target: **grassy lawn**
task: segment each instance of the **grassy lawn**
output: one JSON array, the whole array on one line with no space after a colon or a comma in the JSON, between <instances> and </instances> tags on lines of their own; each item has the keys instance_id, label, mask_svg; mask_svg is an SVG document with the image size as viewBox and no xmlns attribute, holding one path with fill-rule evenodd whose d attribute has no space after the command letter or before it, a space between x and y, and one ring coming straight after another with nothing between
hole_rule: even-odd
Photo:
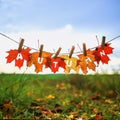
<instances>
[{"instance_id":1,"label":"grassy lawn","mask_svg":"<svg viewBox=\"0 0 120 120\"><path fill-rule=\"evenodd\" d=\"M112 75L86 75L72 74L68 75L64 74L49 74L45 75L35 74L0 74L0 119L29 119L52 120L99 120L101 119L96 119L96 118L98 114L103 118L100 120L120 120L120 75L116 74Z\"/></svg>"}]
</instances>

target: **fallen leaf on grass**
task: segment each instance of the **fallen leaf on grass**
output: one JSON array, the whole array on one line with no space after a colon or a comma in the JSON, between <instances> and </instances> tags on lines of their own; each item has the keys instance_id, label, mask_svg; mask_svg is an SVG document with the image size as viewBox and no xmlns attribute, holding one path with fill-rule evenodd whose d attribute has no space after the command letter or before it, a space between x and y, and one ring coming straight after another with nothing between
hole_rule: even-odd
<instances>
[{"instance_id":1,"label":"fallen leaf on grass","mask_svg":"<svg viewBox=\"0 0 120 120\"><path fill-rule=\"evenodd\" d=\"M73 120L79 117L79 116L78 112L70 112L70 115L67 117L71 120Z\"/></svg>"},{"instance_id":2,"label":"fallen leaf on grass","mask_svg":"<svg viewBox=\"0 0 120 120\"><path fill-rule=\"evenodd\" d=\"M112 90L111 90L108 92L109 96L108 97L112 98L116 97L116 93Z\"/></svg>"},{"instance_id":3,"label":"fallen leaf on grass","mask_svg":"<svg viewBox=\"0 0 120 120\"><path fill-rule=\"evenodd\" d=\"M54 99L55 97L56 96L49 94L51 95L46 96L47 99Z\"/></svg>"},{"instance_id":4,"label":"fallen leaf on grass","mask_svg":"<svg viewBox=\"0 0 120 120\"><path fill-rule=\"evenodd\" d=\"M81 118L76 119L79 120L83 120L83 118L79 117Z\"/></svg>"},{"instance_id":5,"label":"fallen leaf on grass","mask_svg":"<svg viewBox=\"0 0 120 120\"><path fill-rule=\"evenodd\" d=\"M74 115L70 114L68 117L70 120L74 118Z\"/></svg>"},{"instance_id":6,"label":"fallen leaf on grass","mask_svg":"<svg viewBox=\"0 0 120 120\"><path fill-rule=\"evenodd\" d=\"M105 103L112 104L113 104L113 101L109 99L105 99Z\"/></svg>"},{"instance_id":7,"label":"fallen leaf on grass","mask_svg":"<svg viewBox=\"0 0 120 120\"><path fill-rule=\"evenodd\" d=\"M93 112L96 113L98 113L98 109L97 108L93 108Z\"/></svg>"},{"instance_id":8,"label":"fallen leaf on grass","mask_svg":"<svg viewBox=\"0 0 120 120\"><path fill-rule=\"evenodd\" d=\"M87 116L83 115L81 116L82 120L89 120L89 118Z\"/></svg>"},{"instance_id":9,"label":"fallen leaf on grass","mask_svg":"<svg viewBox=\"0 0 120 120\"><path fill-rule=\"evenodd\" d=\"M7 102L9 103L4 103L3 106L3 110L4 114L3 119L13 119L14 109L11 102Z\"/></svg>"},{"instance_id":10,"label":"fallen leaf on grass","mask_svg":"<svg viewBox=\"0 0 120 120\"><path fill-rule=\"evenodd\" d=\"M101 96L99 93L94 95L89 99L94 100L98 100L102 97Z\"/></svg>"},{"instance_id":11,"label":"fallen leaf on grass","mask_svg":"<svg viewBox=\"0 0 120 120\"><path fill-rule=\"evenodd\" d=\"M95 119L96 120L102 120L102 113L100 112L101 113L97 113Z\"/></svg>"},{"instance_id":12,"label":"fallen leaf on grass","mask_svg":"<svg viewBox=\"0 0 120 120\"><path fill-rule=\"evenodd\" d=\"M63 111L62 106L58 104L55 104L55 109L52 111L56 113L57 112L58 113L62 113Z\"/></svg>"},{"instance_id":13,"label":"fallen leaf on grass","mask_svg":"<svg viewBox=\"0 0 120 120\"><path fill-rule=\"evenodd\" d=\"M12 108L12 103L11 102L3 104L3 107L6 108Z\"/></svg>"}]
</instances>

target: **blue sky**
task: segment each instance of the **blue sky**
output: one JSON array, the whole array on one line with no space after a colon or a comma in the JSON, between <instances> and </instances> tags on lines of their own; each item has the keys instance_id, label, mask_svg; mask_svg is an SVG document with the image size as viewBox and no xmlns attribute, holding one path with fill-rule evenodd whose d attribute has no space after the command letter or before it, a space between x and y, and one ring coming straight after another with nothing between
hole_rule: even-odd
<instances>
[{"instance_id":1,"label":"blue sky","mask_svg":"<svg viewBox=\"0 0 120 120\"><path fill-rule=\"evenodd\" d=\"M82 42L85 42L89 48L97 46L96 36L97 34L100 42L103 35L107 37L107 41L115 37L120 35L120 0L0 0L0 32L5 34L19 42L20 38L25 38L25 44L31 47L38 48L37 42L38 38L45 46L45 49L51 51L58 49L58 47L62 47L62 52L66 52L74 44L76 47L75 51L79 50L76 43L82 44ZM14 49L19 46L0 35L0 56L2 56L0 60L0 71L5 71L12 67L7 64L6 66L5 56L6 57L5 51L10 49ZM120 49L118 44L120 43L120 38L119 38L112 42L112 46L115 48L114 53L111 57L113 57L111 60L110 66L103 67L108 69L112 66L116 66L120 65ZM17 71L13 69L12 72Z\"/></svg>"},{"instance_id":2,"label":"blue sky","mask_svg":"<svg viewBox=\"0 0 120 120\"><path fill-rule=\"evenodd\" d=\"M1 16L0 21L1 31L10 31L8 32L15 31L24 31L36 29L43 30L54 29L58 28L67 24L71 24L75 29L76 30L83 32L106 31L110 31L113 35L113 33L117 35L119 33L120 29L119 24L120 26L120 13L119 15L120 7L120 1L118 0L0 0L0 14Z\"/></svg>"}]
</instances>

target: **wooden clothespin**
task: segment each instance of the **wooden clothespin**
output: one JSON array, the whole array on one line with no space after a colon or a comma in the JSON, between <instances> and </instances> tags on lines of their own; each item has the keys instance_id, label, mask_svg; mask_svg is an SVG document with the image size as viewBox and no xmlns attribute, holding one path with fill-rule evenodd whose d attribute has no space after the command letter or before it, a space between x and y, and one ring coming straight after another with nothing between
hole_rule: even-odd
<instances>
[{"instance_id":1,"label":"wooden clothespin","mask_svg":"<svg viewBox=\"0 0 120 120\"><path fill-rule=\"evenodd\" d=\"M86 45L87 44L83 43L83 53L85 57L87 55L86 50Z\"/></svg>"},{"instance_id":2,"label":"wooden clothespin","mask_svg":"<svg viewBox=\"0 0 120 120\"><path fill-rule=\"evenodd\" d=\"M69 58L71 58L75 48L75 46L72 46L71 50L69 54Z\"/></svg>"},{"instance_id":3,"label":"wooden clothespin","mask_svg":"<svg viewBox=\"0 0 120 120\"><path fill-rule=\"evenodd\" d=\"M102 48L103 51L104 49L106 37L104 35L102 38L102 44L101 42Z\"/></svg>"},{"instance_id":4,"label":"wooden clothespin","mask_svg":"<svg viewBox=\"0 0 120 120\"><path fill-rule=\"evenodd\" d=\"M19 42L18 52L22 52L21 51L24 41L24 39L21 39L20 44Z\"/></svg>"},{"instance_id":5,"label":"wooden clothespin","mask_svg":"<svg viewBox=\"0 0 120 120\"><path fill-rule=\"evenodd\" d=\"M43 45L44 44L40 45L39 54L38 58L39 56L41 58L42 57Z\"/></svg>"},{"instance_id":6,"label":"wooden clothespin","mask_svg":"<svg viewBox=\"0 0 120 120\"><path fill-rule=\"evenodd\" d=\"M59 54L62 48L60 47L57 51L54 56L54 59L55 57L56 59Z\"/></svg>"}]
</instances>

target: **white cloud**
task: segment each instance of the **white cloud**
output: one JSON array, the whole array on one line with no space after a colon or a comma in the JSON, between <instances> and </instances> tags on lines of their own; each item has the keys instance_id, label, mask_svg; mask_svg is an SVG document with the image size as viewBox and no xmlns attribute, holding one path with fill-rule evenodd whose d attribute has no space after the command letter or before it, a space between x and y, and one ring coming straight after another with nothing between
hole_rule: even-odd
<instances>
[{"instance_id":1,"label":"white cloud","mask_svg":"<svg viewBox=\"0 0 120 120\"><path fill-rule=\"evenodd\" d=\"M67 25L61 28L55 30L41 31L33 31L25 32L11 33L7 33L5 34L12 38L18 42L20 41L20 38L24 38L25 40L24 44L30 47L32 47L36 49L40 49L38 47L38 41L39 39L39 44L43 44L44 46L44 48L43 48L45 51L54 52L53 50L58 51L56 50L60 47L62 47L61 53L65 53L68 52L69 48L70 50L73 44L75 47L75 52L81 51L77 45L78 43L82 50L82 43L85 42L87 46L87 48L91 48L97 46L97 42L96 37L95 38L96 33L90 33L86 34L75 32L73 28L70 24L67 24ZM24 67L20 70L14 66L14 63L6 64L6 60L5 58L7 55L6 51L10 50L11 49L17 49L19 45L10 40L0 35L0 57L1 55L0 62L0 72L14 72L21 73L25 72L31 73L35 73L34 71L34 67L30 68L27 69L27 71L26 70L26 66ZM101 72L100 68L101 69L106 69L109 71L111 66L113 66L120 65L120 57L119 59L115 57L111 57L111 60L108 65L101 65L98 69L96 70ZM51 70L47 69L42 73L51 72L49 71ZM114 48L118 46L118 44L114 44ZM102 36L99 36L100 40Z\"/></svg>"},{"instance_id":2,"label":"white cloud","mask_svg":"<svg viewBox=\"0 0 120 120\"><path fill-rule=\"evenodd\" d=\"M72 32L73 28L71 24L67 24L65 27L65 30L68 32Z\"/></svg>"}]
</instances>

